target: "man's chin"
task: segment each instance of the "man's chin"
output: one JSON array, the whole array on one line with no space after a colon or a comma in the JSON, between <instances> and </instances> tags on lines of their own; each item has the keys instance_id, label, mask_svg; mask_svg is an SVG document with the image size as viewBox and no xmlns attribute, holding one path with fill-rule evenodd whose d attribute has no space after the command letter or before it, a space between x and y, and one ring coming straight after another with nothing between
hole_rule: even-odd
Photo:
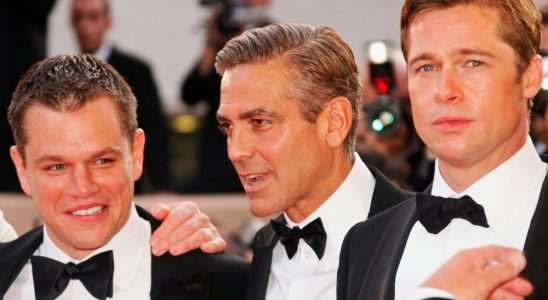
<instances>
[{"instance_id":1,"label":"man's chin","mask_svg":"<svg viewBox=\"0 0 548 300\"><path fill-rule=\"evenodd\" d=\"M250 209L251 212L254 216L259 217L265 217L273 215L282 212L271 205L267 205L273 200L264 198L260 199L256 198L254 199L250 197L249 201Z\"/></svg>"}]
</instances>

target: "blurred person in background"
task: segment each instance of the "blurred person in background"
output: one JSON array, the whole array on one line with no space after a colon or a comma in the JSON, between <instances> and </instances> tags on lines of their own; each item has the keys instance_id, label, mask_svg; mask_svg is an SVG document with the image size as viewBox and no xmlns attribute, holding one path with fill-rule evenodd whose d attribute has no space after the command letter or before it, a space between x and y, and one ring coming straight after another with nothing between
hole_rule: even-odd
<instances>
[{"instance_id":1,"label":"blurred person in background","mask_svg":"<svg viewBox=\"0 0 548 300\"><path fill-rule=\"evenodd\" d=\"M389 43L379 42L368 44L368 60L364 74L364 95L362 112L356 135L356 148L358 153L365 162L377 168L394 183L403 188L415 191L423 191L431 181L433 176L434 159L422 141L418 138L412 122L406 74L407 70L402 52L391 48ZM383 111L389 113L394 119L384 126L376 127L372 122L383 120L380 115ZM381 45L381 53L372 53L373 44ZM384 55L385 59L377 62L374 55Z\"/></svg>"},{"instance_id":2,"label":"blurred person in background","mask_svg":"<svg viewBox=\"0 0 548 300\"><path fill-rule=\"evenodd\" d=\"M48 20L49 14L55 4L56 0L43 0L39 1L25 0L9 0L0 2L0 40L2 44L0 48L0 172L0 192L21 192L15 169L8 155L10 146L14 144L13 139L6 116L11 94L14 90L18 80L27 70L30 66L46 57L46 43Z\"/></svg>"},{"instance_id":3,"label":"blurred person in background","mask_svg":"<svg viewBox=\"0 0 548 300\"><path fill-rule=\"evenodd\" d=\"M4 219L3 213L4 212L0 211L0 243L5 242L11 241L17 237L17 235L15 231L11 225Z\"/></svg>"},{"instance_id":4,"label":"blurred person in background","mask_svg":"<svg viewBox=\"0 0 548 300\"><path fill-rule=\"evenodd\" d=\"M202 5L212 6L211 14L206 23L206 33L205 44L199 60L194 66L181 85L181 98L187 104L193 105L202 101L206 103L208 107L200 128L198 150L198 165L195 173L190 179L183 181L178 190L185 193L200 193L243 192L239 179L230 161L227 157L226 139L219 131L217 127L216 111L219 105L221 77L215 71L214 65L216 53L224 46L227 41L248 29L265 26L271 22L266 13L270 0L216 1L201 0Z\"/></svg>"},{"instance_id":5,"label":"blurred person in background","mask_svg":"<svg viewBox=\"0 0 548 300\"><path fill-rule=\"evenodd\" d=\"M548 91L541 89L535 97L533 101L533 105L531 111L530 130L530 134L533 141L536 149L539 154L548 154L548 117L547 113L548 99Z\"/></svg>"},{"instance_id":6,"label":"blurred person in background","mask_svg":"<svg viewBox=\"0 0 548 300\"><path fill-rule=\"evenodd\" d=\"M169 132L162 109L157 87L154 81L151 69L143 60L119 50L114 44L106 39L106 35L112 24L111 12L108 0L73 0L71 10L71 23L81 52L93 55L109 63L126 79L133 90L138 102L138 123L147 133L147 144L145 150L146 157L143 178L136 185L136 192L158 192L172 189L172 178L169 166L168 143Z\"/></svg>"},{"instance_id":7,"label":"blurred person in background","mask_svg":"<svg viewBox=\"0 0 548 300\"><path fill-rule=\"evenodd\" d=\"M548 104L548 85L547 87L548 81L544 80L539 93L533 98L533 105L531 111L530 135L539 154L548 154L548 117L546 114L546 107ZM542 57L545 65L548 58L548 6L543 6L540 10L542 18L542 29L540 50L539 53ZM548 68L544 67L544 78L548 78Z\"/></svg>"}]
</instances>

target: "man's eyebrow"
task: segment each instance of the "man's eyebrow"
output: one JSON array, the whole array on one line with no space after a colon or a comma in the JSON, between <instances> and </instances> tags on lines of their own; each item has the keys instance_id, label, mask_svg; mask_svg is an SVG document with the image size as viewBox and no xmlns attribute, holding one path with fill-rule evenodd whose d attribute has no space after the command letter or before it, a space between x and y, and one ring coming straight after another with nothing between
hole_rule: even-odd
<instances>
[{"instance_id":1,"label":"man's eyebrow","mask_svg":"<svg viewBox=\"0 0 548 300\"><path fill-rule=\"evenodd\" d=\"M467 48L464 48L453 51L454 54L466 56L467 55L476 55L488 57L492 58L496 56L495 55L487 51L482 50L478 49ZM434 57L435 56L430 53L424 53L420 55L411 59L409 63L410 66L421 60L430 60L434 58Z\"/></svg>"},{"instance_id":2,"label":"man's eyebrow","mask_svg":"<svg viewBox=\"0 0 548 300\"><path fill-rule=\"evenodd\" d=\"M476 55L490 57L492 58L496 56L490 52L478 49L464 48L456 51L457 54L464 55Z\"/></svg>"},{"instance_id":3,"label":"man's eyebrow","mask_svg":"<svg viewBox=\"0 0 548 300\"><path fill-rule=\"evenodd\" d=\"M414 64L419 61L424 60L429 60L433 59L434 56L432 54L428 53L424 53L411 59L408 65L410 66Z\"/></svg>"},{"instance_id":4,"label":"man's eyebrow","mask_svg":"<svg viewBox=\"0 0 548 300\"><path fill-rule=\"evenodd\" d=\"M267 117L276 121L282 121L284 120L283 116L279 113L262 107L258 108L256 108L239 114L238 117L240 120L249 119L260 117ZM219 113L216 115L218 122L230 122L229 118Z\"/></svg>"},{"instance_id":5,"label":"man's eyebrow","mask_svg":"<svg viewBox=\"0 0 548 300\"><path fill-rule=\"evenodd\" d=\"M218 122L229 122L230 120L226 117L221 114L217 113L216 116Z\"/></svg>"},{"instance_id":6,"label":"man's eyebrow","mask_svg":"<svg viewBox=\"0 0 548 300\"><path fill-rule=\"evenodd\" d=\"M66 159L61 155L45 155L40 157L33 161L36 166L45 162L63 161ZM96 152L91 155L90 157L94 158L99 157L106 155L112 154L117 155L121 155L121 151L115 148L111 147L108 147L104 149Z\"/></svg>"},{"instance_id":7,"label":"man's eyebrow","mask_svg":"<svg viewBox=\"0 0 548 300\"><path fill-rule=\"evenodd\" d=\"M267 117L273 119L277 121L281 121L285 118L279 113L262 107L259 108L253 109L239 114L239 118L242 119L247 119L261 117Z\"/></svg>"}]
</instances>

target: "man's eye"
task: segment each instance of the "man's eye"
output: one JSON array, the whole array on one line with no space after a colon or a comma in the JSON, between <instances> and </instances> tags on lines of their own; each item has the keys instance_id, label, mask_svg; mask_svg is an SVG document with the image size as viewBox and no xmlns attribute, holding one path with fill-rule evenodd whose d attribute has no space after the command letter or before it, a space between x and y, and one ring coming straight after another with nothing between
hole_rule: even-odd
<instances>
[{"instance_id":1,"label":"man's eye","mask_svg":"<svg viewBox=\"0 0 548 300\"><path fill-rule=\"evenodd\" d=\"M476 60L472 60L468 62L467 61L467 66L472 67L470 68L475 68L479 67L483 65L483 62Z\"/></svg>"},{"instance_id":2,"label":"man's eye","mask_svg":"<svg viewBox=\"0 0 548 300\"><path fill-rule=\"evenodd\" d=\"M67 166L63 164L56 164L52 165L48 167L47 166L47 170L56 171L62 170L67 168Z\"/></svg>"},{"instance_id":3,"label":"man's eye","mask_svg":"<svg viewBox=\"0 0 548 300\"><path fill-rule=\"evenodd\" d=\"M433 65L423 65L425 66L421 66L419 69L420 72L430 72L435 70L435 69Z\"/></svg>"},{"instance_id":4,"label":"man's eye","mask_svg":"<svg viewBox=\"0 0 548 300\"><path fill-rule=\"evenodd\" d=\"M105 158L101 158L97 160L96 163L100 165L103 165L112 163L114 161L111 159Z\"/></svg>"},{"instance_id":5,"label":"man's eye","mask_svg":"<svg viewBox=\"0 0 548 300\"><path fill-rule=\"evenodd\" d=\"M268 120L264 119L253 119L253 122L256 127L264 127L269 125L272 123Z\"/></svg>"},{"instance_id":6,"label":"man's eye","mask_svg":"<svg viewBox=\"0 0 548 300\"><path fill-rule=\"evenodd\" d=\"M229 124L225 123L220 123L216 126L223 135L228 135L228 131L229 131L231 126Z\"/></svg>"}]
</instances>

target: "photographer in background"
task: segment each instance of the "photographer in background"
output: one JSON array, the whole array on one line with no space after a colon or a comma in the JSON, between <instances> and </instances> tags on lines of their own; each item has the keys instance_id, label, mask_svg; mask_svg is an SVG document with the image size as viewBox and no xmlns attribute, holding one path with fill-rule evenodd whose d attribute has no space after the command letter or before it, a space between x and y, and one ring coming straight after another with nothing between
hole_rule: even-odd
<instances>
[{"instance_id":1,"label":"photographer in background","mask_svg":"<svg viewBox=\"0 0 548 300\"><path fill-rule=\"evenodd\" d=\"M433 174L433 157L428 156L428 150L417 136L413 126L407 89L406 66L401 51L392 49L389 43L376 41L368 44L367 51L368 62L366 66L364 85L364 98L360 124L357 129L356 148L359 154L366 163L377 168L394 183L403 188L418 191L424 190L431 181Z\"/></svg>"},{"instance_id":2,"label":"photographer in background","mask_svg":"<svg viewBox=\"0 0 548 300\"><path fill-rule=\"evenodd\" d=\"M110 6L109 0L72 0L71 13L71 24L81 52L91 54L113 66L127 81L133 90L138 102L137 110L138 124L147 134L145 153L146 157L143 178L136 183L136 193L166 191L172 189L169 168L167 144L169 133L161 106L158 90L149 65L141 59L122 51L111 42L107 40L106 36L112 25Z\"/></svg>"},{"instance_id":3,"label":"photographer in background","mask_svg":"<svg viewBox=\"0 0 548 300\"><path fill-rule=\"evenodd\" d=\"M232 165L227 157L226 137L221 134L217 127L216 111L219 105L221 77L215 72L214 65L216 53L224 46L227 41L248 29L265 26L271 22L266 13L270 0L245 0L241 1L229 0L201 0L200 4L212 8L211 15L206 24L206 36L204 48L198 61L182 83L181 90L181 97L186 104L193 105L201 101L208 103L208 108L200 129L198 167L193 177L180 185L179 191L185 193L204 193L243 192L240 181Z\"/></svg>"}]
</instances>

